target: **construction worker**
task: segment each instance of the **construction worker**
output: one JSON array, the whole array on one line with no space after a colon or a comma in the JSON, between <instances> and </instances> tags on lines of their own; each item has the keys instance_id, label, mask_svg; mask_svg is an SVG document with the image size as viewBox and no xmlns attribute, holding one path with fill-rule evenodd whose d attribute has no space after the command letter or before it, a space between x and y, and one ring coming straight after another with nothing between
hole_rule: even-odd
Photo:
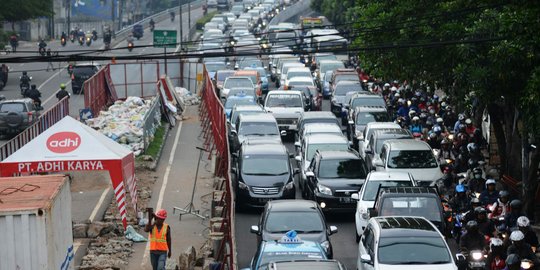
<instances>
[{"instance_id":1,"label":"construction worker","mask_svg":"<svg viewBox=\"0 0 540 270\"><path fill-rule=\"evenodd\" d=\"M61 84L60 85L60 90L56 93L56 97L58 100L59 101L63 99L63 98L67 96L69 97L70 95L65 89L66 87L64 83L63 83Z\"/></svg>"},{"instance_id":2,"label":"construction worker","mask_svg":"<svg viewBox=\"0 0 540 270\"><path fill-rule=\"evenodd\" d=\"M149 220L145 227L144 231L149 233L150 249L150 257L152 268L154 270L165 270L166 259L171 257L171 237L170 228L168 224L164 223L164 221L167 217L167 211L163 209L159 209L154 215L152 209L148 209ZM155 224L151 224L153 219L155 219Z\"/></svg>"}]
</instances>

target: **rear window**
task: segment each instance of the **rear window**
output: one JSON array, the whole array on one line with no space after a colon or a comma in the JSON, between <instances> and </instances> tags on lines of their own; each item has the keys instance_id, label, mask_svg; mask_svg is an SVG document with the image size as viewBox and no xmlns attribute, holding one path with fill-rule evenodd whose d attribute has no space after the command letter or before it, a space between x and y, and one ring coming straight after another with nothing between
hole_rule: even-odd
<instances>
[{"instance_id":1,"label":"rear window","mask_svg":"<svg viewBox=\"0 0 540 270\"><path fill-rule=\"evenodd\" d=\"M93 66L75 66L73 69L74 74L79 75L93 75L95 72L95 67Z\"/></svg>"},{"instance_id":2,"label":"rear window","mask_svg":"<svg viewBox=\"0 0 540 270\"><path fill-rule=\"evenodd\" d=\"M23 103L4 103L0 105L0 111L5 112L25 112L27 111L26 108Z\"/></svg>"}]
</instances>

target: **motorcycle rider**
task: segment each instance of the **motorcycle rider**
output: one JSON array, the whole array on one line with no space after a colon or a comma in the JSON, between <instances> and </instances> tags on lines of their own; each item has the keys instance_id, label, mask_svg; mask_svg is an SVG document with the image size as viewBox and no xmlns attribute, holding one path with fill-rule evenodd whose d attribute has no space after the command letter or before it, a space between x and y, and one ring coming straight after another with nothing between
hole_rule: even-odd
<instances>
[{"instance_id":1,"label":"motorcycle rider","mask_svg":"<svg viewBox=\"0 0 540 270\"><path fill-rule=\"evenodd\" d=\"M412 121L410 126L409 129L410 130L412 134L418 133L422 133L422 130L423 128L419 120L421 119L417 116L413 116L415 117L412 117Z\"/></svg>"},{"instance_id":2,"label":"motorcycle rider","mask_svg":"<svg viewBox=\"0 0 540 270\"><path fill-rule=\"evenodd\" d=\"M517 221L518 228L524 235L524 242L530 245L533 252L536 253L539 243L538 237L537 236L535 232L530 229L530 220L525 216L520 216Z\"/></svg>"},{"instance_id":3,"label":"motorcycle rider","mask_svg":"<svg viewBox=\"0 0 540 270\"><path fill-rule=\"evenodd\" d=\"M175 13L172 9L170 12L171 21L174 21L175 17Z\"/></svg>"},{"instance_id":4,"label":"motorcycle rider","mask_svg":"<svg viewBox=\"0 0 540 270\"><path fill-rule=\"evenodd\" d=\"M470 200L466 192L466 187L462 184L460 184L455 187L456 194L449 202L453 210L457 213L462 213L466 211L470 208Z\"/></svg>"},{"instance_id":5,"label":"motorcycle rider","mask_svg":"<svg viewBox=\"0 0 540 270\"><path fill-rule=\"evenodd\" d=\"M524 215L522 212L522 203L519 199L515 199L510 202L510 210L505 217L505 223L507 228L511 229L517 227L517 221L519 217Z\"/></svg>"},{"instance_id":6,"label":"motorcycle rider","mask_svg":"<svg viewBox=\"0 0 540 270\"><path fill-rule=\"evenodd\" d=\"M41 94L39 90L37 88L35 84L33 84L27 94L27 96L33 100L35 105L38 107L41 107Z\"/></svg>"},{"instance_id":7,"label":"motorcycle rider","mask_svg":"<svg viewBox=\"0 0 540 270\"><path fill-rule=\"evenodd\" d=\"M505 270L522 270L521 266L521 261L517 255L515 254L510 254L506 259L505 261L506 267L502 269Z\"/></svg>"},{"instance_id":8,"label":"motorcycle rider","mask_svg":"<svg viewBox=\"0 0 540 270\"><path fill-rule=\"evenodd\" d=\"M537 258L530 245L524 241L524 234L519 230L517 230L512 232L510 236L511 244L507 250L507 255L509 256L513 254L517 255L520 260L527 259L532 261L537 269L540 269L540 260Z\"/></svg>"},{"instance_id":9,"label":"motorcycle rider","mask_svg":"<svg viewBox=\"0 0 540 270\"><path fill-rule=\"evenodd\" d=\"M480 193L484 191L484 190L486 179L483 178L483 172L481 168L479 167L475 167L472 171L471 176L468 180L468 186L470 191L471 189L471 192Z\"/></svg>"},{"instance_id":10,"label":"motorcycle rider","mask_svg":"<svg viewBox=\"0 0 540 270\"><path fill-rule=\"evenodd\" d=\"M27 71L23 71L22 74L22 75L20 79L20 83L21 87L23 85L27 85L29 84L31 80L29 76L27 75Z\"/></svg>"},{"instance_id":11,"label":"motorcycle rider","mask_svg":"<svg viewBox=\"0 0 540 270\"><path fill-rule=\"evenodd\" d=\"M463 114L459 114L458 116L458 120L455 122L454 127L454 133L457 134L460 132L460 125L464 125L465 120L465 116Z\"/></svg>"},{"instance_id":12,"label":"motorcycle rider","mask_svg":"<svg viewBox=\"0 0 540 270\"><path fill-rule=\"evenodd\" d=\"M470 136L472 137L474 134L474 130L475 132L476 128L472 123L472 120L469 118L468 117L465 121L466 129L466 133Z\"/></svg>"},{"instance_id":13,"label":"motorcycle rider","mask_svg":"<svg viewBox=\"0 0 540 270\"><path fill-rule=\"evenodd\" d=\"M464 221L466 222L477 219L477 214L475 210L479 207L481 206L480 200L478 198L474 197L473 197L470 202L471 206L470 205L470 210L465 213L464 217Z\"/></svg>"},{"instance_id":14,"label":"motorcycle rider","mask_svg":"<svg viewBox=\"0 0 540 270\"><path fill-rule=\"evenodd\" d=\"M486 269L491 270L501 270L505 268L506 264L505 262L506 252L503 241L501 239L497 238L491 238L489 248L489 253L487 258L486 259Z\"/></svg>"},{"instance_id":15,"label":"motorcycle rider","mask_svg":"<svg viewBox=\"0 0 540 270\"><path fill-rule=\"evenodd\" d=\"M97 40L97 32L95 28L92 29L92 34L93 40Z\"/></svg>"},{"instance_id":16,"label":"motorcycle rider","mask_svg":"<svg viewBox=\"0 0 540 270\"><path fill-rule=\"evenodd\" d=\"M485 206L495 203L498 199L499 192L496 189L496 181L493 179L488 179L485 183L486 189L480 193L480 199L481 203Z\"/></svg>"},{"instance_id":17,"label":"motorcycle rider","mask_svg":"<svg viewBox=\"0 0 540 270\"><path fill-rule=\"evenodd\" d=\"M505 190L501 190L499 193L499 197L497 201L490 206L489 207L490 214L489 212L488 217L489 218L493 220L496 220L500 217L505 217L506 215L510 210L509 192Z\"/></svg>"},{"instance_id":18,"label":"motorcycle rider","mask_svg":"<svg viewBox=\"0 0 540 270\"><path fill-rule=\"evenodd\" d=\"M152 32L155 27L155 23L153 19L151 18L149 22L150 28L152 30Z\"/></svg>"},{"instance_id":19,"label":"motorcycle rider","mask_svg":"<svg viewBox=\"0 0 540 270\"><path fill-rule=\"evenodd\" d=\"M478 223L473 220L467 222L466 229L466 233L461 237L460 244L460 250L463 252L469 252L475 250L479 250L483 251L486 245L484 235L481 234L478 227Z\"/></svg>"},{"instance_id":20,"label":"motorcycle rider","mask_svg":"<svg viewBox=\"0 0 540 270\"><path fill-rule=\"evenodd\" d=\"M71 95L66 91L65 87L66 88L65 84L63 83L61 84L60 85L60 90L56 93L56 97L59 101L63 99L63 98L67 96L69 97Z\"/></svg>"},{"instance_id":21,"label":"motorcycle rider","mask_svg":"<svg viewBox=\"0 0 540 270\"><path fill-rule=\"evenodd\" d=\"M85 41L89 39L92 40L93 40L93 34L89 31L87 31L85 37Z\"/></svg>"},{"instance_id":22,"label":"motorcycle rider","mask_svg":"<svg viewBox=\"0 0 540 270\"><path fill-rule=\"evenodd\" d=\"M40 53L41 51L45 52L46 50L44 49L48 46L47 45L44 40L44 39L41 38L39 43L38 44L39 49Z\"/></svg>"},{"instance_id":23,"label":"motorcycle rider","mask_svg":"<svg viewBox=\"0 0 540 270\"><path fill-rule=\"evenodd\" d=\"M478 224L479 230L483 235L490 238L495 236L496 234L496 229L492 221L487 218L487 210L483 207L480 206L475 208L476 220Z\"/></svg>"}]
</instances>

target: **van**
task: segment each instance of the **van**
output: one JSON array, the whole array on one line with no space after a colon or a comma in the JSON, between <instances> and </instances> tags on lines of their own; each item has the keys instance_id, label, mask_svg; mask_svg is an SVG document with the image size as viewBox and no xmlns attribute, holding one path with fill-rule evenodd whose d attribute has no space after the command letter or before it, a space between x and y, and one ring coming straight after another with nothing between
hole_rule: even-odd
<instances>
[{"instance_id":1,"label":"van","mask_svg":"<svg viewBox=\"0 0 540 270\"><path fill-rule=\"evenodd\" d=\"M82 64L77 64L73 66L72 70L71 81L72 90L73 94L80 94L84 93L83 86L84 82L95 74L101 69L101 65L96 63L80 63Z\"/></svg>"}]
</instances>

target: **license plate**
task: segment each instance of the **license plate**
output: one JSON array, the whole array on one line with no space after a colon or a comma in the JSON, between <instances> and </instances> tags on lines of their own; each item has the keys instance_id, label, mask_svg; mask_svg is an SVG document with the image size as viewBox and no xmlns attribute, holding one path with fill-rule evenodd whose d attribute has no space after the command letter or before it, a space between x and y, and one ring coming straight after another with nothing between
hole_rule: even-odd
<instances>
[{"instance_id":1,"label":"license plate","mask_svg":"<svg viewBox=\"0 0 540 270\"><path fill-rule=\"evenodd\" d=\"M271 200L270 198L258 198L257 201L259 203L265 203Z\"/></svg>"},{"instance_id":2,"label":"license plate","mask_svg":"<svg viewBox=\"0 0 540 270\"><path fill-rule=\"evenodd\" d=\"M339 202L342 203L352 203L352 198L344 197L343 198L339 198Z\"/></svg>"}]
</instances>

